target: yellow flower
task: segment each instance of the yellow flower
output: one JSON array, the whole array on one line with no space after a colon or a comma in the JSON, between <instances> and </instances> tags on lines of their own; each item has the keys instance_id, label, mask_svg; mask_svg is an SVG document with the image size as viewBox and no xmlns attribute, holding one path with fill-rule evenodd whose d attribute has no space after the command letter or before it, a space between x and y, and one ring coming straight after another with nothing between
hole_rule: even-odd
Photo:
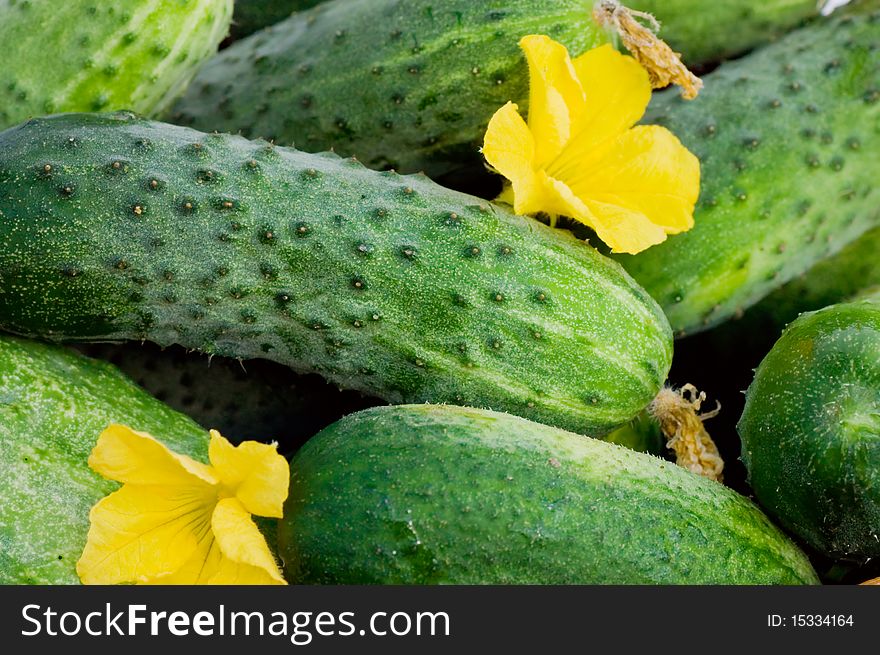
<instances>
[{"instance_id":1,"label":"yellow flower","mask_svg":"<svg viewBox=\"0 0 880 655\"><path fill-rule=\"evenodd\" d=\"M289 484L289 468L286 460L276 452L276 447L249 441L235 447L216 431L211 431L209 466L172 451L151 436L120 425L112 425L101 434L89 460L89 466L104 477L124 483L120 489L99 501L91 510L87 543L76 569L83 584L286 584L275 560L250 514L281 518Z\"/></svg>"},{"instance_id":2,"label":"yellow flower","mask_svg":"<svg viewBox=\"0 0 880 655\"><path fill-rule=\"evenodd\" d=\"M667 235L689 230L693 224L693 210L699 194L700 163L669 130L658 126L633 126L644 114L652 93L647 71L632 58L618 53L609 45L600 46L571 61L565 47L546 36L530 35L519 41L529 65L530 89L528 125L519 114L516 103L508 103L496 112L489 124L482 149L489 164L511 182L500 199L511 201L517 214L547 213L553 217L564 214L590 226L614 252L636 253L665 240Z\"/></svg>"}]
</instances>

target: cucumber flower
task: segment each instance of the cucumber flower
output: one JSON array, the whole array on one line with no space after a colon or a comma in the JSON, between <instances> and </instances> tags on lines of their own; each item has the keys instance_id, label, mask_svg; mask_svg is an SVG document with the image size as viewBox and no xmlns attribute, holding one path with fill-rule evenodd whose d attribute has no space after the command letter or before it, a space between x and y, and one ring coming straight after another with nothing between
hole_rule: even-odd
<instances>
[{"instance_id":1,"label":"cucumber flower","mask_svg":"<svg viewBox=\"0 0 880 655\"><path fill-rule=\"evenodd\" d=\"M123 483L121 488L99 501L91 510L87 543L76 569L83 584L286 584L277 564L251 515L282 518L282 506L288 494L289 472L288 462L270 445L249 441L236 447L215 431L210 431L209 466L173 451L151 436L120 425L112 425L101 434L89 458L89 466L104 477Z\"/></svg>"},{"instance_id":2,"label":"cucumber flower","mask_svg":"<svg viewBox=\"0 0 880 655\"><path fill-rule=\"evenodd\" d=\"M572 61L565 47L546 36L530 35L519 41L529 65L530 85L528 124L520 115L516 104L509 102L493 115L485 135L483 154L490 165L510 181L500 199L511 203L517 214L547 213L554 220L558 215L568 216L591 227L614 252L637 253L693 226L693 210L699 194L700 168L698 159L667 129L657 126L634 126L644 114L652 93L648 73L634 58L620 54L609 45L598 46Z\"/></svg>"}]
</instances>

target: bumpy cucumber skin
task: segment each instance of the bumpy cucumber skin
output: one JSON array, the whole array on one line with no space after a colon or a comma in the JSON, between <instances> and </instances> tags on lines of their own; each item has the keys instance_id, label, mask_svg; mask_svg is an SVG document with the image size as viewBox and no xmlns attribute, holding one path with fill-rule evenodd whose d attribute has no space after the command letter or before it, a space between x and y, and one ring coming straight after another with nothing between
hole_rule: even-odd
<instances>
[{"instance_id":1,"label":"bumpy cucumber skin","mask_svg":"<svg viewBox=\"0 0 880 655\"><path fill-rule=\"evenodd\" d=\"M333 155L311 155L227 135L212 135L123 115L68 115L35 120L0 135L0 326L14 332L60 340L149 340L237 358L267 358L393 402L452 402L506 411L587 434L603 434L635 416L655 396L669 369L672 349L670 328L658 305L614 262L572 236L473 197L441 188L424 177L379 173Z\"/></svg>"},{"instance_id":2,"label":"bumpy cucumber skin","mask_svg":"<svg viewBox=\"0 0 880 655\"><path fill-rule=\"evenodd\" d=\"M699 66L725 59L766 43L784 34L818 13L818 3L814 0L726 0L722 2L707 2L703 0L630 0L623 3L632 9L651 13L661 24L659 35L681 54L685 63L692 66Z\"/></svg>"},{"instance_id":3,"label":"bumpy cucumber skin","mask_svg":"<svg viewBox=\"0 0 880 655\"><path fill-rule=\"evenodd\" d=\"M294 451L320 430L346 414L383 403L352 391L343 391L316 376L300 376L283 366L263 360L244 362L218 357L210 358L178 348L161 349L153 344L127 343L123 344L80 344L76 348L91 357L109 361L158 400L189 416L201 425L219 430L230 441L254 440L279 443L279 452L286 455Z\"/></svg>"},{"instance_id":4,"label":"bumpy cucumber skin","mask_svg":"<svg viewBox=\"0 0 880 655\"><path fill-rule=\"evenodd\" d=\"M606 41L608 35L591 20L591 3L580 0L444 0L339 0L328 2L235 44L208 62L171 114L173 122L208 131L241 132L244 136L261 137L311 152L333 149L343 155L355 155L371 168L393 168L401 172L426 171L432 178L466 163L481 162L479 148L490 117L510 99L520 103L524 111L528 95L528 72L517 41L531 33L550 34L577 54Z\"/></svg>"},{"instance_id":5,"label":"bumpy cucumber skin","mask_svg":"<svg viewBox=\"0 0 880 655\"><path fill-rule=\"evenodd\" d=\"M713 326L746 309L776 288L803 273L817 261L834 254L880 222L880 161L875 154L880 150L880 59L875 55L880 35L880 12L821 21L751 55L729 63L705 77L706 87L698 100L686 104L675 92L657 95L644 122L666 124L701 159L703 183L694 229L635 256L620 255L617 260L661 303L677 335L692 333Z\"/></svg>"},{"instance_id":6,"label":"bumpy cucumber skin","mask_svg":"<svg viewBox=\"0 0 880 655\"><path fill-rule=\"evenodd\" d=\"M833 557L874 557L880 555L880 368L880 306L868 300L837 305L803 316L791 324L758 368L738 427L742 440L742 457L757 499L782 525L819 551Z\"/></svg>"},{"instance_id":7,"label":"bumpy cucumber skin","mask_svg":"<svg viewBox=\"0 0 880 655\"><path fill-rule=\"evenodd\" d=\"M3 64L0 68L0 130L31 117L55 112L84 111L133 110L143 114L158 115L181 93L200 64L217 50L217 46L227 33L232 13L232 0L129 0L124 3L89 0L20 0L0 0L0 43L4 44Z\"/></svg>"},{"instance_id":8,"label":"bumpy cucumber skin","mask_svg":"<svg viewBox=\"0 0 880 655\"><path fill-rule=\"evenodd\" d=\"M158 402L108 364L85 358L64 348L0 335L0 498L0 584L78 584L75 565L85 545L91 506L119 486L88 469L87 459L101 432L111 423L122 423L154 435L175 450L206 462L208 433L188 418Z\"/></svg>"},{"instance_id":9,"label":"bumpy cucumber skin","mask_svg":"<svg viewBox=\"0 0 880 655\"><path fill-rule=\"evenodd\" d=\"M265 27L275 24L289 17L292 13L308 9L322 2L324 0L235 0L233 23L231 29L231 36L235 39L239 39Z\"/></svg>"},{"instance_id":10,"label":"bumpy cucumber skin","mask_svg":"<svg viewBox=\"0 0 880 655\"><path fill-rule=\"evenodd\" d=\"M279 530L279 547L290 580L297 583L408 584L684 584L815 584L816 576L805 557L751 502L728 489L654 457L503 414L459 407L423 405L372 409L344 418L309 441L292 462L291 492Z\"/></svg>"}]
</instances>

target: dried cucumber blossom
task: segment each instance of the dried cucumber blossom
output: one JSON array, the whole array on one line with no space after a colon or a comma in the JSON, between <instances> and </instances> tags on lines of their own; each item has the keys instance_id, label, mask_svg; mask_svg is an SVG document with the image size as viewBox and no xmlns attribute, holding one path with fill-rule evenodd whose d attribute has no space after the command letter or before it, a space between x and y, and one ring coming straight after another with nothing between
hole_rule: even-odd
<instances>
[{"instance_id":1,"label":"dried cucumber blossom","mask_svg":"<svg viewBox=\"0 0 880 655\"><path fill-rule=\"evenodd\" d=\"M663 388L649 406L649 410L659 423L662 431L667 440L667 447L675 452L677 464L699 475L721 482L723 478L724 463L714 442L704 427L704 421L718 415L720 411L720 403L716 403L716 408L710 412L699 413L706 396L705 392L699 392L692 384L688 384L677 391L668 387Z\"/></svg>"},{"instance_id":2,"label":"dried cucumber blossom","mask_svg":"<svg viewBox=\"0 0 880 655\"><path fill-rule=\"evenodd\" d=\"M653 88L663 88L671 84L678 84L682 89L682 96L689 100L695 98L703 86L702 81L687 69L680 59L680 54L676 53L662 40L655 35L660 29L660 23L649 13L631 10L621 4L616 0L599 0L594 7L593 16L597 23L607 28L612 28L620 37L624 45L638 62L647 70ZM644 21L648 26L641 24L638 19Z\"/></svg>"}]
</instances>

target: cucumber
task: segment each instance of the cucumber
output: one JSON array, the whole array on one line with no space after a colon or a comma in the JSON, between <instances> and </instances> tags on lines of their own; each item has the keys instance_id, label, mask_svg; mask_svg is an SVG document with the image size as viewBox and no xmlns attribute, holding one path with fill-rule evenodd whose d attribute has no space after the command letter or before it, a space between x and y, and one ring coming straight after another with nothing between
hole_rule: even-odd
<instances>
[{"instance_id":1,"label":"cucumber","mask_svg":"<svg viewBox=\"0 0 880 655\"><path fill-rule=\"evenodd\" d=\"M758 368L738 427L742 440L742 458L749 472L750 482L758 501L789 530L817 550L831 557L863 558L880 556L880 305L869 300L836 305L804 315L792 323Z\"/></svg>"},{"instance_id":2,"label":"cucumber","mask_svg":"<svg viewBox=\"0 0 880 655\"><path fill-rule=\"evenodd\" d=\"M722 2L708 2L704 0L627 0L622 3L632 9L651 13L662 24L659 34L676 52L680 52L686 64L698 67L737 55L777 38L818 14L819 3L814 0L726 0Z\"/></svg>"},{"instance_id":3,"label":"cucumber","mask_svg":"<svg viewBox=\"0 0 880 655\"><path fill-rule=\"evenodd\" d=\"M207 462L208 433L188 418L158 402L108 364L86 358L65 349L0 334L0 498L0 584L79 584L75 566L85 545L91 506L119 486L88 469L87 459L101 432L111 423L122 423L157 436L173 450Z\"/></svg>"},{"instance_id":4,"label":"cucumber","mask_svg":"<svg viewBox=\"0 0 880 655\"><path fill-rule=\"evenodd\" d=\"M289 17L292 13L305 10L319 4L323 0L235 0L233 23L231 30L231 36L235 39L239 39L265 27L275 24Z\"/></svg>"},{"instance_id":5,"label":"cucumber","mask_svg":"<svg viewBox=\"0 0 880 655\"><path fill-rule=\"evenodd\" d=\"M228 30L232 13L232 0L130 0L124 3L87 0L0 0L0 44L4 44L3 65L0 69L0 130L30 117L55 112L129 109L146 114L159 114L180 94L200 64L217 50L217 46Z\"/></svg>"},{"instance_id":6,"label":"cucumber","mask_svg":"<svg viewBox=\"0 0 880 655\"><path fill-rule=\"evenodd\" d=\"M745 312L742 317L719 326L707 333L714 347L721 348L732 342L737 342L737 361L743 363L743 354L753 355L753 361L747 363L753 369L778 339L785 327L804 312L815 310L850 299L865 289L880 284L880 261L876 258L880 248L880 228L874 228L849 244L836 254L819 262L805 273L782 286Z\"/></svg>"},{"instance_id":7,"label":"cucumber","mask_svg":"<svg viewBox=\"0 0 880 655\"><path fill-rule=\"evenodd\" d=\"M332 149L343 155L355 155L371 168L393 168L403 173L423 170L434 177L459 167L463 162L483 164L479 149L488 121L496 110L512 99L524 104L528 95L528 72L517 41L529 33L546 33L567 46L574 55L607 41L607 33L591 19L592 3L581 0L416 0L337 0L321 4L312 11L295 15L270 29L233 44L207 64L171 114L173 122L208 131L240 132L245 136L262 137L312 152Z\"/></svg>"},{"instance_id":8,"label":"cucumber","mask_svg":"<svg viewBox=\"0 0 880 655\"><path fill-rule=\"evenodd\" d=\"M294 583L372 584L808 584L818 581L805 556L748 500L723 486L653 457L504 414L459 407L422 405L371 409L342 419L310 440L292 462L291 491L279 529L279 546L289 579Z\"/></svg>"},{"instance_id":9,"label":"cucumber","mask_svg":"<svg viewBox=\"0 0 880 655\"><path fill-rule=\"evenodd\" d=\"M441 188L424 177L375 172L333 155L312 155L228 135L211 135L119 114L60 116L34 120L0 135L0 327L20 334L75 341L147 340L229 357L269 359L392 402L450 402L502 410L586 434L603 434L632 418L654 398L671 365L671 331L658 305L615 263L572 236L473 197Z\"/></svg>"},{"instance_id":10,"label":"cucumber","mask_svg":"<svg viewBox=\"0 0 880 655\"><path fill-rule=\"evenodd\" d=\"M880 62L875 49L880 33L880 13L874 12L823 20L753 54L725 65L704 78L705 89L698 100L687 104L674 92L657 95L644 122L667 125L701 160L703 184L692 230L637 255L616 258L661 303L677 335L695 332L728 319L880 224L880 157ZM880 3L872 0L856 7L875 9Z\"/></svg>"},{"instance_id":11,"label":"cucumber","mask_svg":"<svg viewBox=\"0 0 880 655\"><path fill-rule=\"evenodd\" d=\"M88 356L109 361L154 397L176 410L189 416L201 425L218 430L233 443L245 440L279 443L279 452L286 454L293 452L321 429L349 413L382 403L352 391L342 391L317 376L299 376L286 367L263 360L243 362L220 357L210 358L175 347L161 349L152 344L127 343L123 344L81 344L76 348Z\"/></svg>"},{"instance_id":12,"label":"cucumber","mask_svg":"<svg viewBox=\"0 0 880 655\"><path fill-rule=\"evenodd\" d=\"M818 13L816 0L730 0L726 2L708 4L703 0L628 0L624 4L632 9L651 13L660 21L662 28L659 34L678 52L682 53L686 63L699 66L730 57L774 39ZM318 5L323 0L236 0L232 34L234 38L241 38L267 26L275 24L295 13Z\"/></svg>"},{"instance_id":13,"label":"cucumber","mask_svg":"<svg viewBox=\"0 0 880 655\"><path fill-rule=\"evenodd\" d=\"M332 149L344 155L355 155L370 167L412 172L423 170L435 178L466 168L466 178L448 177L461 185L484 166L479 150L490 117L510 99L526 109L528 102L527 68L517 43L522 36L534 33L547 34L564 44L574 56L604 42L609 36L592 21L592 0L444 0L334 0L236 43L215 57L203 69L171 114L174 122L207 131L219 130L263 137L313 152ZM816 11L816 0L735 0L706 6L701 0L641 0L634 7L654 11L662 21L674 47L686 50L692 64L724 56L764 41Z\"/></svg>"}]
</instances>

